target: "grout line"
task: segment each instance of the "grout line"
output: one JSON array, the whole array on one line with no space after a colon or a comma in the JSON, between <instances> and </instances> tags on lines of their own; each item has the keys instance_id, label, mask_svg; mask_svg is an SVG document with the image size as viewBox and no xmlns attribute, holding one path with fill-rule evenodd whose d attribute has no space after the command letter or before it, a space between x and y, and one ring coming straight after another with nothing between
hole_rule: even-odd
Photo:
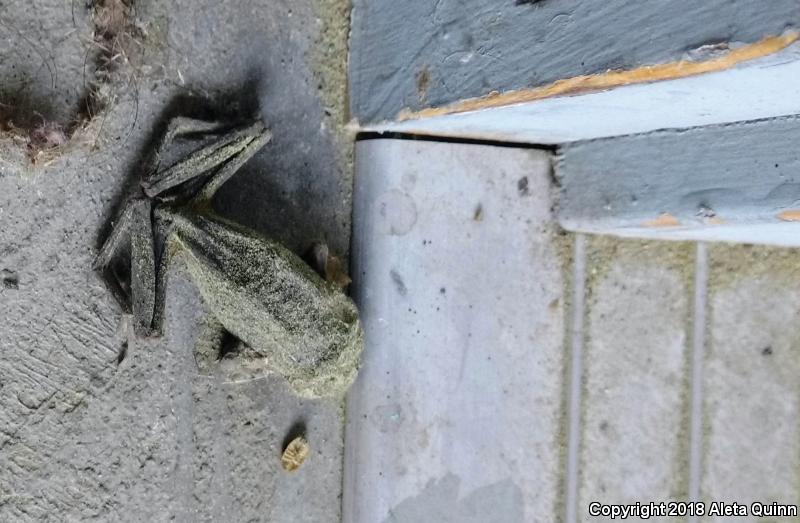
<instances>
[{"instance_id":1,"label":"grout line","mask_svg":"<svg viewBox=\"0 0 800 523\"><path fill-rule=\"evenodd\" d=\"M706 244L698 241L696 248L694 291L693 325L691 381L691 400L689 446L689 477L688 502L700 502L700 485L702 470L702 439L703 417L703 368L705 353L706 315L708 303L708 257ZM698 517L689 515L687 523L694 523L698 522Z\"/></svg>"},{"instance_id":2,"label":"grout line","mask_svg":"<svg viewBox=\"0 0 800 523\"><path fill-rule=\"evenodd\" d=\"M581 406L584 329L586 270L586 236L578 233L575 237L574 250L572 312L570 377L568 393L568 432L566 478L565 509L565 523L577 523L578 496Z\"/></svg>"}]
</instances>

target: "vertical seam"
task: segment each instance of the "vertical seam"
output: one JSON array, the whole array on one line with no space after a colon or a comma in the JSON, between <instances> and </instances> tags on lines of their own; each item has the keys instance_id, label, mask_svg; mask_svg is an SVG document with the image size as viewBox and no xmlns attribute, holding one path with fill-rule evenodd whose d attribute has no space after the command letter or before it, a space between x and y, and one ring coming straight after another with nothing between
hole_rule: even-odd
<instances>
[{"instance_id":1,"label":"vertical seam","mask_svg":"<svg viewBox=\"0 0 800 523\"><path fill-rule=\"evenodd\" d=\"M570 343L570 367L568 397L568 428L565 509L565 523L577 523L579 469L580 459L581 406L583 361L584 327L586 288L586 236L578 233L575 237L573 261L572 321Z\"/></svg>"},{"instance_id":2,"label":"vertical seam","mask_svg":"<svg viewBox=\"0 0 800 523\"><path fill-rule=\"evenodd\" d=\"M694 289L693 324L691 380L691 399L689 445L689 475L688 498L689 502L700 502L700 486L702 471L703 388L703 367L705 355L706 331L706 313L708 305L708 260L707 247L705 243L699 242L696 246ZM687 519L688 523L695 523L699 517L690 515Z\"/></svg>"}]
</instances>

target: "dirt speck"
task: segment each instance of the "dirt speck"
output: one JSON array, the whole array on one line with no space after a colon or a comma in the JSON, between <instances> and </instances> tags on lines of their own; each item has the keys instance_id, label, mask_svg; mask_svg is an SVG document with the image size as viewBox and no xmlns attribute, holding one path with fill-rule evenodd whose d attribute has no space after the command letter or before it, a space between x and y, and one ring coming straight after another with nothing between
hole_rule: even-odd
<instances>
[{"instance_id":1,"label":"dirt speck","mask_svg":"<svg viewBox=\"0 0 800 523\"><path fill-rule=\"evenodd\" d=\"M390 276L393 284L397 292L402 296L406 296L408 291L406 286L400 274L396 270L392 269L390 272Z\"/></svg>"},{"instance_id":2,"label":"dirt speck","mask_svg":"<svg viewBox=\"0 0 800 523\"><path fill-rule=\"evenodd\" d=\"M483 220L484 215L484 211L482 206L483 205L479 203L476 207L473 214L473 220L479 222Z\"/></svg>"},{"instance_id":3,"label":"dirt speck","mask_svg":"<svg viewBox=\"0 0 800 523\"><path fill-rule=\"evenodd\" d=\"M416 80L417 92L420 102L422 102L426 99L427 95L427 91L431 80L429 68L425 66L417 73Z\"/></svg>"},{"instance_id":4,"label":"dirt speck","mask_svg":"<svg viewBox=\"0 0 800 523\"><path fill-rule=\"evenodd\" d=\"M517 183L517 187L519 195L523 197L529 195L529 181L527 176L526 176L519 179Z\"/></svg>"}]
</instances>

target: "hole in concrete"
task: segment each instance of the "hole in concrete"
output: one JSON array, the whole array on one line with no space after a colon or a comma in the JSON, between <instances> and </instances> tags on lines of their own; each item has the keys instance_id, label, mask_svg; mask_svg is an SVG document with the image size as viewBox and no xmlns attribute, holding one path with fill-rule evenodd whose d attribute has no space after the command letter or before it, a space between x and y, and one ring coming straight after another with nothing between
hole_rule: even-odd
<instances>
[{"instance_id":1,"label":"hole in concrete","mask_svg":"<svg viewBox=\"0 0 800 523\"><path fill-rule=\"evenodd\" d=\"M19 281L17 273L13 271L7 269L3 269L0 273L0 279L2 283L3 288L11 290L18 290L19 286Z\"/></svg>"}]
</instances>

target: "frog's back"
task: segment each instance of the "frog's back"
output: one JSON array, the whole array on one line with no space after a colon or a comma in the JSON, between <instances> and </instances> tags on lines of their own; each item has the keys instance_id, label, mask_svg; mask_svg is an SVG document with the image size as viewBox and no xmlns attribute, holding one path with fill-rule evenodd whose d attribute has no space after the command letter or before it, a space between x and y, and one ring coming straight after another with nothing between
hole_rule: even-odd
<instances>
[{"instance_id":1,"label":"frog's back","mask_svg":"<svg viewBox=\"0 0 800 523\"><path fill-rule=\"evenodd\" d=\"M286 377L298 393L307 396L321 396L343 393L355 377L362 344L362 334L356 307L341 290L325 282L299 258L285 247L241 227L213 217L182 213L175 217L172 238L180 244L189 273L211 310L226 329L265 357L269 367Z\"/></svg>"}]
</instances>

